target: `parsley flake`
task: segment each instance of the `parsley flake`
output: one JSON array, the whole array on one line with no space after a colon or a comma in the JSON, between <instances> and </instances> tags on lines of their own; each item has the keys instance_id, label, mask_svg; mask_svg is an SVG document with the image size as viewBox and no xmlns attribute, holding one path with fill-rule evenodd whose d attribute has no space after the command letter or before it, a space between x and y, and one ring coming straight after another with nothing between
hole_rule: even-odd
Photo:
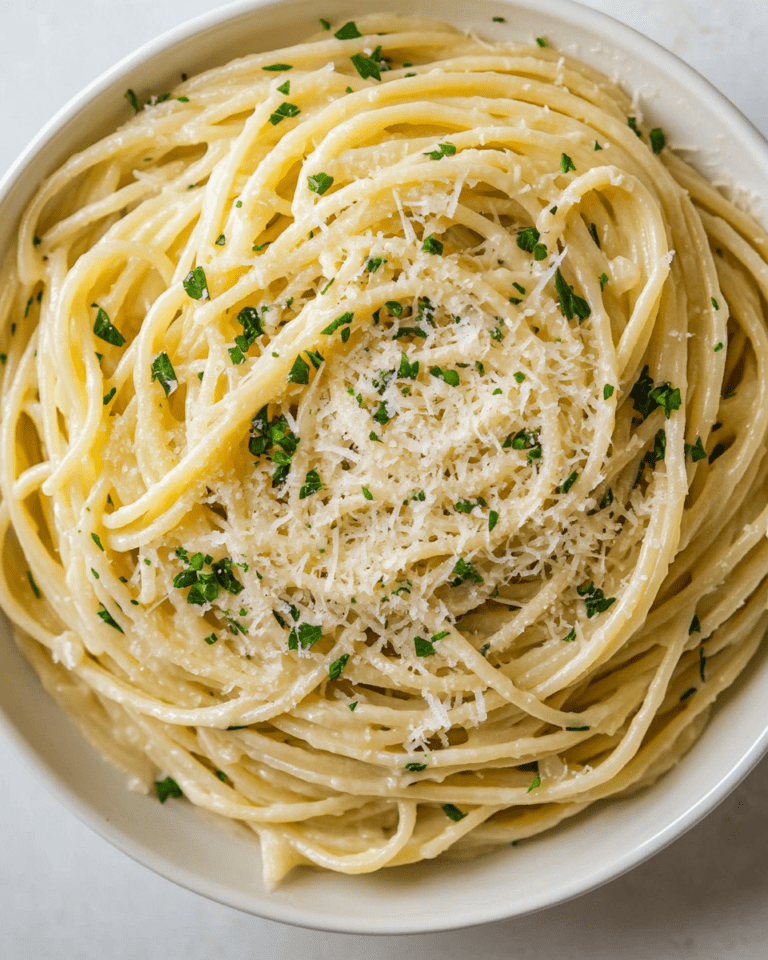
<instances>
[{"instance_id":1,"label":"parsley flake","mask_svg":"<svg viewBox=\"0 0 768 960\"><path fill-rule=\"evenodd\" d=\"M484 582L483 578L476 570L473 564L463 558L459 558L452 571L456 575L456 579L450 582L450 587L456 587L468 581L474 583L479 584Z\"/></svg>"},{"instance_id":2,"label":"parsley flake","mask_svg":"<svg viewBox=\"0 0 768 960\"><path fill-rule=\"evenodd\" d=\"M666 144L666 138L663 129L659 127L652 128L649 136L652 149L655 154L659 154Z\"/></svg>"},{"instance_id":3,"label":"parsley flake","mask_svg":"<svg viewBox=\"0 0 768 960\"><path fill-rule=\"evenodd\" d=\"M322 195L330 188L334 181L333 177L322 172L308 176L308 186L311 191L317 193L318 195Z\"/></svg>"},{"instance_id":4,"label":"parsley flake","mask_svg":"<svg viewBox=\"0 0 768 960\"><path fill-rule=\"evenodd\" d=\"M329 665L329 680L334 681L338 679L342 673L346 665L350 658L350 654L347 653L343 654Z\"/></svg>"},{"instance_id":5,"label":"parsley flake","mask_svg":"<svg viewBox=\"0 0 768 960\"><path fill-rule=\"evenodd\" d=\"M579 478L579 474L573 471L564 482L556 486L555 490L557 493L562 494L568 493L571 488Z\"/></svg>"},{"instance_id":6,"label":"parsley flake","mask_svg":"<svg viewBox=\"0 0 768 960\"><path fill-rule=\"evenodd\" d=\"M436 239L432 233L423 241L422 250L428 253L436 255L443 255L443 243Z\"/></svg>"},{"instance_id":7,"label":"parsley flake","mask_svg":"<svg viewBox=\"0 0 768 960\"><path fill-rule=\"evenodd\" d=\"M158 380L167 398L177 385L177 378L173 366L167 353L161 352L153 361L151 365L151 382Z\"/></svg>"},{"instance_id":8,"label":"parsley flake","mask_svg":"<svg viewBox=\"0 0 768 960\"><path fill-rule=\"evenodd\" d=\"M564 173L571 171L577 171L574 163L570 156L563 152L560 159L560 170Z\"/></svg>"},{"instance_id":9,"label":"parsley flake","mask_svg":"<svg viewBox=\"0 0 768 960\"><path fill-rule=\"evenodd\" d=\"M312 469L307 472L305 483L300 487L299 499L304 499L316 492L322 490L323 486L320 477L316 470Z\"/></svg>"},{"instance_id":10,"label":"parsley flake","mask_svg":"<svg viewBox=\"0 0 768 960\"><path fill-rule=\"evenodd\" d=\"M266 71L275 72L280 72L287 71L293 68L292 65L280 63L274 63L276 64L267 65L262 67L262 70Z\"/></svg>"},{"instance_id":11,"label":"parsley flake","mask_svg":"<svg viewBox=\"0 0 768 960\"><path fill-rule=\"evenodd\" d=\"M442 380L447 384L455 387L460 384L460 378L458 372L451 370L444 370L437 366L432 366L429 371L432 376Z\"/></svg>"},{"instance_id":12,"label":"parsley flake","mask_svg":"<svg viewBox=\"0 0 768 960\"><path fill-rule=\"evenodd\" d=\"M97 610L97 615L103 622L112 627L121 633L125 633L122 628L114 619L106 608L102 602L98 611Z\"/></svg>"},{"instance_id":13,"label":"parsley flake","mask_svg":"<svg viewBox=\"0 0 768 960\"><path fill-rule=\"evenodd\" d=\"M354 21L350 21L343 25L334 35L336 39L342 40L355 39L364 36L359 31Z\"/></svg>"},{"instance_id":14,"label":"parsley flake","mask_svg":"<svg viewBox=\"0 0 768 960\"><path fill-rule=\"evenodd\" d=\"M371 77L378 81L381 80L380 64L373 59L364 55L363 53L359 53L352 56L351 60L361 78L364 79Z\"/></svg>"},{"instance_id":15,"label":"parsley flake","mask_svg":"<svg viewBox=\"0 0 768 960\"><path fill-rule=\"evenodd\" d=\"M602 589L595 587L593 581L589 582L591 583L577 587L577 592L584 600L586 606L587 616L589 619L598 614L607 611L610 607L616 601L616 597L608 598L605 597Z\"/></svg>"},{"instance_id":16,"label":"parsley flake","mask_svg":"<svg viewBox=\"0 0 768 960\"><path fill-rule=\"evenodd\" d=\"M190 298L197 300L206 300L210 299L210 295L204 270L202 266L198 266L193 270L189 272L183 282L184 289Z\"/></svg>"},{"instance_id":17,"label":"parsley flake","mask_svg":"<svg viewBox=\"0 0 768 960\"><path fill-rule=\"evenodd\" d=\"M285 117L291 118L296 116L301 112L299 107L286 101L281 104L269 117L269 122L274 126L281 122Z\"/></svg>"},{"instance_id":18,"label":"parsley flake","mask_svg":"<svg viewBox=\"0 0 768 960\"><path fill-rule=\"evenodd\" d=\"M183 797L183 793L177 782L170 776L161 781L155 781L154 785L157 797L162 805L170 798L179 798Z\"/></svg>"},{"instance_id":19,"label":"parsley flake","mask_svg":"<svg viewBox=\"0 0 768 960\"><path fill-rule=\"evenodd\" d=\"M561 309L566 319L571 320L576 316L579 323L588 318L591 314L591 308L586 300L575 295L571 286L567 284L558 267L555 273L555 288Z\"/></svg>"},{"instance_id":20,"label":"parsley flake","mask_svg":"<svg viewBox=\"0 0 768 960\"><path fill-rule=\"evenodd\" d=\"M438 144L438 148L430 152L424 153L424 155L429 157L433 160L439 161L445 156L452 156L456 154L456 149L455 145L449 142Z\"/></svg>"},{"instance_id":21,"label":"parsley flake","mask_svg":"<svg viewBox=\"0 0 768 960\"><path fill-rule=\"evenodd\" d=\"M456 822L461 821L467 814L466 812L462 812L459 808L451 803L442 805L442 809L446 816Z\"/></svg>"},{"instance_id":22,"label":"parsley flake","mask_svg":"<svg viewBox=\"0 0 768 960\"><path fill-rule=\"evenodd\" d=\"M105 341L120 348L126 342L125 338L111 322L106 312L101 308L97 308L97 315L94 324L93 331L96 336ZM94 307L98 305L93 304Z\"/></svg>"}]
</instances>

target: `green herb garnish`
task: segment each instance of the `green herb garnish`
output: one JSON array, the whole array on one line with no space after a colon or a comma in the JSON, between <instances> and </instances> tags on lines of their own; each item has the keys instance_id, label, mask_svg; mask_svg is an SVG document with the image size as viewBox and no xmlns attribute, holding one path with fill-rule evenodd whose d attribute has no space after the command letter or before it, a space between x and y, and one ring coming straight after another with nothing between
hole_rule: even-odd
<instances>
[{"instance_id":1,"label":"green herb garnish","mask_svg":"<svg viewBox=\"0 0 768 960\"><path fill-rule=\"evenodd\" d=\"M197 300L208 300L210 296L203 266L199 266L189 272L183 282L183 287L190 298Z\"/></svg>"},{"instance_id":2,"label":"green herb garnish","mask_svg":"<svg viewBox=\"0 0 768 960\"><path fill-rule=\"evenodd\" d=\"M167 398L177 384L177 378L173 366L166 352L162 352L153 361L151 365L151 378L152 382L158 380Z\"/></svg>"},{"instance_id":3,"label":"green herb garnish","mask_svg":"<svg viewBox=\"0 0 768 960\"><path fill-rule=\"evenodd\" d=\"M183 797L183 792L175 780L169 776L161 781L155 781L154 785L157 797L162 805L170 798L179 798Z\"/></svg>"}]
</instances>

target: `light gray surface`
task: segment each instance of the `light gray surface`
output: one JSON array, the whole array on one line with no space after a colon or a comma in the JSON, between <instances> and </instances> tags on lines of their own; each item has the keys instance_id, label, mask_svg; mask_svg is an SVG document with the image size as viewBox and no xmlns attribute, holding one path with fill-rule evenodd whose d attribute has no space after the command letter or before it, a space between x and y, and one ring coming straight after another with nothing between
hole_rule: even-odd
<instances>
[{"instance_id":1,"label":"light gray surface","mask_svg":"<svg viewBox=\"0 0 768 960\"><path fill-rule=\"evenodd\" d=\"M0 806L0 957L4 960L88 960L248 958L336 958L347 955L369 960L418 954L421 960L475 956L490 960L617 959L763 960L768 957L768 760L764 761L720 808L675 844L628 875L573 902L527 918L458 933L379 939L300 931L240 914L180 889L140 867L84 827L45 792L8 743L0 739ZM0 170L4 170L47 119L96 75L152 36L215 6L214 0L57 0L5 0L0 35L0 103L3 109ZM702 72L768 135L768 83L764 49L768 34L768 5L762 0L589 0L588 5L612 14L664 44Z\"/></svg>"}]
</instances>

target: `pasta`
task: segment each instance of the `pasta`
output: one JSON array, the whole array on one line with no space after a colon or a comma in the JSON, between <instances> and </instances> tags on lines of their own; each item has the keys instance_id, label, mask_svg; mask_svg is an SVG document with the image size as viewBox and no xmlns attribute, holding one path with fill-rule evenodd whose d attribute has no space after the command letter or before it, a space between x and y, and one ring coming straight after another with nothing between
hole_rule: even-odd
<instances>
[{"instance_id":1,"label":"pasta","mask_svg":"<svg viewBox=\"0 0 768 960\"><path fill-rule=\"evenodd\" d=\"M593 803L649 785L678 760L703 730L715 699L743 670L768 630L768 362L766 233L668 148L614 83L546 45L492 44L438 23L382 15L332 27L299 46L253 55L192 78L144 103L128 91L137 114L120 129L71 158L38 189L2 266L1 522L3 549L0 601L42 682L99 751L127 772L131 788L191 801L256 832L268 887L301 863L353 874L445 855L473 857L548 829Z\"/></svg>"}]
</instances>

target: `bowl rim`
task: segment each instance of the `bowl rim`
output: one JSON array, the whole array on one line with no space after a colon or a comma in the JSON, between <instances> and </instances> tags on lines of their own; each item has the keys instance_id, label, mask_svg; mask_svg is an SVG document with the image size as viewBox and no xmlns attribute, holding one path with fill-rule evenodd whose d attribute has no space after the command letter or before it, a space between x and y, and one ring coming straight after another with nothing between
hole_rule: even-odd
<instances>
[{"instance_id":1,"label":"bowl rim","mask_svg":"<svg viewBox=\"0 0 768 960\"><path fill-rule=\"evenodd\" d=\"M413 918L388 917L375 923L370 917L357 917L352 909L340 924L339 917L311 914L294 905L259 902L182 869L144 847L102 818L95 808L44 761L30 741L8 715L0 695L0 733L32 774L79 820L137 862L178 885L223 904L263 918L324 931L357 934L400 934L427 933L470 927L539 911L578 897L618 877L663 849L710 813L734 789L768 750L768 719L747 748L684 813L661 826L656 833L586 878L574 875L570 883L562 883L555 896L532 896L523 909L517 910L508 903L492 901L467 913L456 912L442 918L424 917L416 924ZM5 204L27 167L39 157L54 138L100 96L132 75L143 63L201 34L243 17L254 16L263 7L308 7L306 0L237 0L183 22L145 43L98 76L60 108L25 147L0 179L0 209ZM768 142L749 119L726 97L678 55L606 13L569 0L549 0L544 11L539 0L495 0L500 11L520 9L556 19L566 27L575 25L603 36L608 44L641 61L653 58L676 75L689 91L723 111L741 140L768 162Z\"/></svg>"}]
</instances>

